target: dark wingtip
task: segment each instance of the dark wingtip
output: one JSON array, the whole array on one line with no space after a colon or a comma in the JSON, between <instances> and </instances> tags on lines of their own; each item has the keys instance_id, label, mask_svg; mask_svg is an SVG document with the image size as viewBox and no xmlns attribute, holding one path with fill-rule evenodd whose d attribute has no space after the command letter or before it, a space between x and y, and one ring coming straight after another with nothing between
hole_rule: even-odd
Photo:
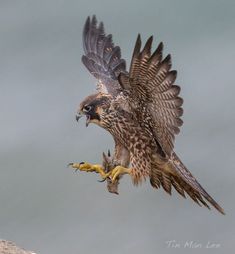
<instances>
[{"instance_id":1,"label":"dark wingtip","mask_svg":"<svg viewBox=\"0 0 235 254\"><path fill-rule=\"evenodd\" d=\"M141 48L141 36L139 32L138 34L136 43L137 42L140 46Z\"/></svg>"},{"instance_id":2,"label":"dark wingtip","mask_svg":"<svg viewBox=\"0 0 235 254\"><path fill-rule=\"evenodd\" d=\"M177 77L177 71L175 70L171 70L170 72L172 76L173 74L174 79L178 78Z\"/></svg>"},{"instance_id":3,"label":"dark wingtip","mask_svg":"<svg viewBox=\"0 0 235 254\"><path fill-rule=\"evenodd\" d=\"M87 51L86 41L87 39L87 34L89 33L90 27L90 16L88 16L85 23L83 30L83 47L86 55Z\"/></svg>"},{"instance_id":4,"label":"dark wingtip","mask_svg":"<svg viewBox=\"0 0 235 254\"><path fill-rule=\"evenodd\" d=\"M141 47L141 38L140 34L138 34L136 42L134 49L133 55L139 54Z\"/></svg>"},{"instance_id":5,"label":"dark wingtip","mask_svg":"<svg viewBox=\"0 0 235 254\"><path fill-rule=\"evenodd\" d=\"M151 62L154 61L154 58L156 63L156 58L159 62L162 57L162 54L164 46L163 42L160 42L158 46L154 52L153 53L149 61ZM154 64L156 64L155 62Z\"/></svg>"},{"instance_id":6,"label":"dark wingtip","mask_svg":"<svg viewBox=\"0 0 235 254\"><path fill-rule=\"evenodd\" d=\"M95 24L97 23L97 20L96 15L92 15L92 22L90 23Z\"/></svg>"},{"instance_id":7,"label":"dark wingtip","mask_svg":"<svg viewBox=\"0 0 235 254\"><path fill-rule=\"evenodd\" d=\"M150 54L151 53L151 49L153 40L153 36L150 36L147 41L142 52L143 52L143 55L145 53Z\"/></svg>"},{"instance_id":8,"label":"dark wingtip","mask_svg":"<svg viewBox=\"0 0 235 254\"><path fill-rule=\"evenodd\" d=\"M153 54L153 55L162 54L162 53L164 46L163 42L160 42L158 46Z\"/></svg>"},{"instance_id":9,"label":"dark wingtip","mask_svg":"<svg viewBox=\"0 0 235 254\"><path fill-rule=\"evenodd\" d=\"M100 22L99 25L99 27L98 27L101 33L104 33L104 26L103 22Z\"/></svg>"},{"instance_id":10,"label":"dark wingtip","mask_svg":"<svg viewBox=\"0 0 235 254\"><path fill-rule=\"evenodd\" d=\"M171 54L168 54L163 61L164 62L172 63L171 62Z\"/></svg>"},{"instance_id":11,"label":"dark wingtip","mask_svg":"<svg viewBox=\"0 0 235 254\"><path fill-rule=\"evenodd\" d=\"M90 22L90 16L88 16L85 23L84 28L84 32L83 30L84 33L88 31L89 30Z\"/></svg>"},{"instance_id":12,"label":"dark wingtip","mask_svg":"<svg viewBox=\"0 0 235 254\"><path fill-rule=\"evenodd\" d=\"M158 46L159 49L163 50L164 46L163 42L160 42Z\"/></svg>"}]
</instances>

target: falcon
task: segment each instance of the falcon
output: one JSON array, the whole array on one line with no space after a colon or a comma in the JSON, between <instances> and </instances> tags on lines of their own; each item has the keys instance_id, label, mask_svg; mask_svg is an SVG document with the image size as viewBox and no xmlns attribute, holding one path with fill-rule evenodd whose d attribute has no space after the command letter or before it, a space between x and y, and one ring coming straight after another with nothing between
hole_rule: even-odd
<instances>
[{"instance_id":1,"label":"falcon","mask_svg":"<svg viewBox=\"0 0 235 254\"><path fill-rule=\"evenodd\" d=\"M126 62L121 57L121 51L119 47L114 45L111 34L106 35L103 23L98 23L95 16L88 17L84 26L83 35L83 42L84 54L81 60L88 70L97 80L97 91L84 99L80 105L76 116L77 122L81 116L86 116L86 126L93 123L107 130L113 137L115 145L114 155L111 161L112 168L107 169L104 165L92 164L85 162L68 164L74 169L83 171L99 173L103 180L107 180L115 188L124 174L129 174L135 186L149 178L151 186L157 189L161 187L170 195L173 187L181 196L186 197L186 192L198 205L203 205L210 209L208 203L215 207L220 213L224 214L224 210L219 205L205 190L181 161L174 151L174 145L175 135L179 133L183 122L181 118L183 111L182 107L183 99L179 97L180 87L175 84L177 72L171 69L171 55L163 56L163 43L161 42L155 50L151 51L153 36L149 38L142 48L141 43L141 37L138 35L133 52L129 70L126 70ZM107 163L107 158L105 154L104 159Z\"/></svg>"}]
</instances>

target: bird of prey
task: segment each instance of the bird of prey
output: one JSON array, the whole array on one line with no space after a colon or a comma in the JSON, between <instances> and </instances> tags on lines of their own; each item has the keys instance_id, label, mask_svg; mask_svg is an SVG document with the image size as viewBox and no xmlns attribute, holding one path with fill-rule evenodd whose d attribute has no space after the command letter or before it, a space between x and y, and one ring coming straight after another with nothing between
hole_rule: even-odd
<instances>
[{"instance_id":1,"label":"bird of prey","mask_svg":"<svg viewBox=\"0 0 235 254\"><path fill-rule=\"evenodd\" d=\"M84 54L81 60L88 70L97 80L97 91L84 99L81 103L76 116L77 121L82 115L86 116L86 125L94 123L111 133L115 143L115 149L113 159L115 166L108 172L101 165L86 163L69 163L74 169L83 171L99 173L103 179L107 179L113 183L117 183L123 174L129 174L134 184L137 185L148 178L152 186L157 189L161 187L171 195L172 185L178 193L184 197L186 192L196 203L209 207L208 202L217 209L220 213L224 214L224 210L219 205L205 190L181 161L174 151L174 145L175 135L179 133L183 122L181 118L183 111L182 107L183 99L179 97L180 87L174 84L178 73L171 69L171 55L163 56L163 42L159 44L155 51L151 51L153 36L149 38L143 47L141 47L141 38L138 34L133 53L129 71L126 70L126 62L121 57L121 51L119 47L114 45L111 34L105 34L103 22L98 23L96 17L87 17L83 32L83 42Z\"/></svg>"}]
</instances>

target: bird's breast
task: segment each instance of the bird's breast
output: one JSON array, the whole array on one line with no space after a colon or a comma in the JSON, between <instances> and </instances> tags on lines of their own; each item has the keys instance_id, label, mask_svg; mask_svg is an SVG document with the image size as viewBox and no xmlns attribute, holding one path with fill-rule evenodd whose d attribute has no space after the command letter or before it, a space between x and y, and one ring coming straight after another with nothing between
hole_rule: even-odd
<instances>
[{"instance_id":1,"label":"bird's breast","mask_svg":"<svg viewBox=\"0 0 235 254\"><path fill-rule=\"evenodd\" d=\"M148 134L144 128L129 115L131 114L125 114L118 113L120 114L110 115L108 118L106 126L104 128L111 133L111 135L130 151L137 149L146 149L152 142L152 138Z\"/></svg>"}]
</instances>

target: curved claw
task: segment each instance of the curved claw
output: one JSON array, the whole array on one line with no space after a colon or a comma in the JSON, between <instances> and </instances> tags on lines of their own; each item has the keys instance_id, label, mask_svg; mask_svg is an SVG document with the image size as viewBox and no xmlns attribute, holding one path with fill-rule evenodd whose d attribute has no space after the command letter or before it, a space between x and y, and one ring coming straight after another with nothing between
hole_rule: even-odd
<instances>
[{"instance_id":1,"label":"curved claw","mask_svg":"<svg viewBox=\"0 0 235 254\"><path fill-rule=\"evenodd\" d=\"M105 181L107 179L105 178L101 180L96 180L101 183Z\"/></svg>"},{"instance_id":2,"label":"curved claw","mask_svg":"<svg viewBox=\"0 0 235 254\"><path fill-rule=\"evenodd\" d=\"M109 173L106 173L100 177L102 177L102 180L98 180L98 182L105 182L103 181L107 180L107 178L111 179L110 176L111 172L107 172Z\"/></svg>"},{"instance_id":3,"label":"curved claw","mask_svg":"<svg viewBox=\"0 0 235 254\"><path fill-rule=\"evenodd\" d=\"M125 174L131 174L131 170L130 168L126 168L122 166L117 166L111 171L110 171L108 176L109 176L112 182L115 182L117 178Z\"/></svg>"},{"instance_id":4,"label":"curved claw","mask_svg":"<svg viewBox=\"0 0 235 254\"><path fill-rule=\"evenodd\" d=\"M73 162L69 163L68 162L67 167L70 167L71 166L74 170L76 173L79 169L80 171L80 165L84 164L84 162L80 162L78 165L78 163L71 163ZM74 165L76 164L76 168Z\"/></svg>"},{"instance_id":5,"label":"curved claw","mask_svg":"<svg viewBox=\"0 0 235 254\"><path fill-rule=\"evenodd\" d=\"M74 163L68 163L67 166L67 168L71 166L72 166L72 168ZM79 168L73 168L75 172L77 172Z\"/></svg>"}]
</instances>

